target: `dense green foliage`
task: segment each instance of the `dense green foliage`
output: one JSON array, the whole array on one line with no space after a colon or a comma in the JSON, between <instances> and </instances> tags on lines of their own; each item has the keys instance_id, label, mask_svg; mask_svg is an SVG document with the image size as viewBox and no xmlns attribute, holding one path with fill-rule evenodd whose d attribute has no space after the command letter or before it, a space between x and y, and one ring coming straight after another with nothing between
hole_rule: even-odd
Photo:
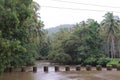
<instances>
[{"instance_id":1,"label":"dense green foliage","mask_svg":"<svg viewBox=\"0 0 120 80\"><path fill-rule=\"evenodd\" d=\"M32 1L34 0L0 0L0 52L0 73L4 71L7 68L12 68L25 66L34 64L35 59L45 59L62 64L75 64L88 65L92 65L94 66L99 65L106 66L106 64L111 66L118 65L119 65L120 61L120 60L115 58L120 58L120 20L118 16L114 16L113 13L109 13L105 14L103 21L100 23L92 19L88 19L87 21L83 21L77 24L73 27L72 28L68 28L60 29L60 31L49 36L45 30L43 30L43 23L40 18L38 11L40 6L35 2Z\"/></svg>"},{"instance_id":2,"label":"dense green foliage","mask_svg":"<svg viewBox=\"0 0 120 80\"><path fill-rule=\"evenodd\" d=\"M28 65L33 64L34 61L36 57L39 50L39 48L38 50L39 45L37 45L40 41L41 36L43 32L42 29L43 25L42 21L37 17L39 16L37 10L38 12L39 6L39 5L31 0L0 0L0 35L0 72L4 70L6 68L12 67L16 67Z\"/></svg>"},{"instance_id":3,"label":"dense green foliage","mask_svg":"<svg viewBox=\"0 0 120 80\"><path fill-rule=\"evenodd\" d=\"M120 65L120 59L116 58L118 59L114 58L116 59L110 59L110 60L107 64L107 65L111 65L114 69L115 68Z\"/></svg>"},{"instance_id":4,"label":"dense green foliage","mask_svg":"<svg viewBox=\"0 0 120 80\"><path fill-rule=\"evenodd\" d=\"M120 39L119 41L120 27L120 23L119 25L120 20L118 16L114 16L113 13L109 13L105 14L103 21L101 21L100 25L98 22L92 19L88 19L87 21L83 21L75 25L72 29L66 28L62 29L58 32L52 36L51 45L50 44L51 49L49 53L48 58L50 60L54 60L52 61L61 63L70 64L76 64L87 65L91 65L95 66L98 65L107 66L105 65L112 61L110 58L118 58L120 57L120 53L119 49L120 45L119 46ZM64 61L65 57L64 59L65 56L62 56L63 54L69 56L69 59L66 59L66 61ZM60 59L62 60L59 60Z\"/></svg>"},{"instance_id":5,"label":"dense green foliage","mask_svg":"<svg viewBox=\"0 0 120 80\"><path fill-rule=\"evenodd\" d=\"M54 27L45 29L48 31L48 35L50 36L59 31L61 30L59 29L66 28L70 28L74 27L74 24L65 24L61 25Z\"/></svg>"},{"instance_id":6,"label":"dense green foliage","mask_svg":"<svg viewBox=\"0 0 120 80\"><path fill-rule=\"evenodd\" d=\"M40 41L38 45L39 45L39 49L38 47L39 52L37 53L39 53L37 58L38 60L47 59L47 55L48 55L50 49L51 49L49 45L50 45L50 40L48 36L46 31L45 30L43 35L41 35L41 37Z\"/></svg>"}]
</instances>

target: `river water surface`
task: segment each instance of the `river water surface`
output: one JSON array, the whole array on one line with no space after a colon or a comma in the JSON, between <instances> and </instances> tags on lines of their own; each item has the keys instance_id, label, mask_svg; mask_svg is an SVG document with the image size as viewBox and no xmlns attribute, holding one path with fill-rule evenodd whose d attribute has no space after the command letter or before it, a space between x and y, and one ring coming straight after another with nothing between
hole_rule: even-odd
<instances>
[{"instance_id":1,"label":"river water surface","mask_svg":"<svg viewBox=\"0 0 120 80\"><path fill-rule=\"evenodd\" d=\"M40 62L36 62L36 66L38 67L38 71L35 73L32 72L32 66L31 68L27 68L27 71L25 72L18 72L4 73L0 76L0 80L120 80L120 71L115 70L109 71L108 71L105 69L104 69L101 71L96 71L94 67L94 69L91 70L93 71L86 71L85 68L82 68L81 71L75 71L75 66L71 66L71 71L66 72L65 70L65 66L60 66L60 70L59 72L55 72L54 69L54 65L52 65L48 62L44 62L38 61ZM46 74L43 70L43 66L49 66L49 72L47 73Z\"/></svg>"}]
</instances>

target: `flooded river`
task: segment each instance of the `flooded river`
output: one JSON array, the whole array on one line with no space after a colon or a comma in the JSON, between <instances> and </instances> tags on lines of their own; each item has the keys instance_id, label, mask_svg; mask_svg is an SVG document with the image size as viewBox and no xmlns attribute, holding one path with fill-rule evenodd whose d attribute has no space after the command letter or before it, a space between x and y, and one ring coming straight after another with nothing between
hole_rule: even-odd
<instances>
[{"instance_id":1,"label":"flooded river","mask_svg":"<svg viewBox=\"0 0 120 80\"><path fill-rule=\"evenodd\" d=\"M66 72L65 69L65 67L64 66L60 66L60 70L59 72L55 72L54 70L54 66L52 65L48 62L42 62L38 61L40 62L36 62L36 66L38 67L38 71L35 73L32 72L32 68L27 68L27 71L25 72L17 72L5 73L0 76L0 80L120 80L120 71L112 70L113 71L108 71L105 69L104 69L101 71L97 71L94 69L91 70L93 71L86 71L85 68L82 68L81 71L75 71L75 66L71 66L71 71ZM49 66L49 72L47 73L46 74L43 70L43 66Z\"/></svg>"}]
</instances>

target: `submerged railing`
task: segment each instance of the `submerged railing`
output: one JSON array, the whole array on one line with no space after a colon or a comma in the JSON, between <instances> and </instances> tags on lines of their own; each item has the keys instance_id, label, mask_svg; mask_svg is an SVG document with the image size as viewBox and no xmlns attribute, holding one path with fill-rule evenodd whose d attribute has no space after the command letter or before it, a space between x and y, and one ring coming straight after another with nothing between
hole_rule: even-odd
<instances>
[{"instance_id":1,"label":"submerged railing","mask_svg":"<svg viewBox=\"0 0 120 80\"><path fill-rule=\"evenodd\" d=\"M84 70L88 71L92 71L93 67L89 65L86 65L86 67L84 67ZM78 65L75 67L75 71L81 71L83 68L79 65ZM58 66L54 66L54 70L55 72L59 72L60 70L60 66L56 65ZM71 71L71 67L68 65L64 67L64 71ZM102 66L101 65L97 65L96 68L97 71L102 71ZM49 72L49 67L48 66L44 66L43 69L44 72ZM110 71L112 71L113 67L112 69L112 66L106 66L105 70ZM4 72L11 72L15 71L11 68L7 68L9 69L5 69ZM29 72L37 72L37 68L38 67L34 66L32 67L32 71ZM26 68L25 67L21 67L21 71L20 69L21 72L26 72ZM120 71L120 65L119 67L113 68L116 69L118 71ZM72 67L72 69L73 69L73 68Z\"/></svg>"}]
</instances>

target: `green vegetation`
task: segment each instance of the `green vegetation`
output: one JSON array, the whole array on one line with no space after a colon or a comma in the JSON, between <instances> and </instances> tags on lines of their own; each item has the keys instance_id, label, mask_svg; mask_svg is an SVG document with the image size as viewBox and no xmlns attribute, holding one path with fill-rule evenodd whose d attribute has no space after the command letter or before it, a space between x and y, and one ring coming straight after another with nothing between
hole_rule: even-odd
<instances>
[{"instance_id":1,"label":"green vegetation","mask_svg":"<svg viewBox=\"0 0 120 80\"><path fill-rule=\"evenodd\" d=\"M111 60L107 63L107 65L111 65L114 69L115 67L116 69L117 65L120 65L119 61L120 63L120 59L115 59L117 58L113 59L109 59Z\"/></svg>"},{"instance_id":2,"label":"green vegetation","mask_svg":"<svg viewBox=\"0 0 120 80\"><path fill-rule=\"evenodd\" d=\"M118 16L114 16L113 13L109 12L105 14L104 19L99 23L96 21L92 19L88 19L87 21L83 21L75 25L70 25L69 24L70 28L65 28L61 29L57 32L48 36L48 32L43 29L44 24L43 23L40 18L40 16L38 12L40 6L35 2L32 0L0 0L0 26L1 24L0 31L0 73L9 68L22 67L24 66L33 65L35 60L37 59L41 60L43 59L50 60L57 63L64 64L80 64L81 66L90 65L94 66L98 65L110 67L109 66L115 67L114 68L118 66L120 62L119 57L120 59L120 20ZM98 68L101 66L97 66Z\"/></svg>"},{"instance_id":3,"label":"green vegetation","mask_svg":"<svg viewBox=\"0 0 120 80\"><path fill-rule=\"evenodd\" d=\"M4 71L4 69L18 67L29 65L33 64L38 54L37 54L39 50L39 44L41 40L40 38L41 38L42 33L44 33L42 29L43 25L42 20L41 22L40 17L38 20L38 13L39 5L31 0L0 0L0 73Z\"/></svg>"},{"instance_id":4,"label":"green vegetation","mask_svg":"<svg viewBox=\"0 0 120 80\"><path fill-rule=\"evenodd\" d=\"M48 59L54 61L52 62L56 62L64 64L75 64L88 65L97 66L95 65L100 65L104 67L109 64L114 63L119 64L118 61L114 60L117 58L118 60L120 57L120 49L119 51L120 45L120 39L119 41L120 33L120 20L118 16L114 16L113 13L107 12L109 13L106 13L103 20L100 24L96 21L92 19L88 19L87 21L83 21L75 25L75 26L71 28L67 28L61 29L58 33L57 31L54 35L50 36L51 38L50 45L50 49L48 53Z\"/></svg>"},{"instance_id":5,"label":"green vegetation","mask_svg":"<svg viewBox=\"0 0 120 80\"><path fill-rule=\"evenodd\" d=\"M61 25L54 27L46 29L48 31L48 35L50 35L50 36L54 34L55 34L55 33L60 31L60 29L66 28L70 28L74 27L74 24L64 24L62 25Z\"/></svg>"}]
</instances>

